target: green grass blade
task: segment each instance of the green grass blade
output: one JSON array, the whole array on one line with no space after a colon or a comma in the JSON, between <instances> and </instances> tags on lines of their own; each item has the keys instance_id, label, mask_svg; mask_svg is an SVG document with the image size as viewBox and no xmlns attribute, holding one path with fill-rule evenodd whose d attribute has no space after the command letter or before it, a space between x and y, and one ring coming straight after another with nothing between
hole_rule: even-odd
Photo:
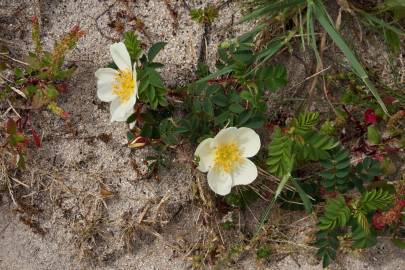
<instances>
[{"instance_id":1,"label":"green grass blade","mask_svg":"<svg viewBox=\"0 0 405 270\"><path fill-rule=\"evenodd\" d=\"M288 35L283 35L275 38L270 42L269 42L268 46L261 51L256 55L256 61L258 62L255 67L245 74L246 77L257 70L260 66L273 56L289 42L294 36L296 32L292 31L287 34Z\"/></svg>"},{"instance_id":2,"label":"green grass blade","mask_svg":"<svg viewBox=\"0 0 405 270\"><path fill-rule=\"evenodd\" d=\"M259 18L263 16L277 12L289 7L294 6L296 6L305 3L305 0L282 0L284 1L279 1L275 3L272 3L266 4L262 7L255 10L251 13L243 18L240 22L241 23L250 20Z\"/></svg>"},{"instance_id":3,"label":"green grass blade","mask_svg":"<svg viewBox=\"0 0 405 270\"><path fill-rule=\"evenodd\" d=\"M349 61L354 71L360 78L369 89L385 113L388 114L388 111L377 90L369 79L369 78L365 70L358 60L353 52L349 47L341 36L337 31L327 16L326 10L324 8L317 0L313 5L313 9L315 17L324 29L343 53Z\"/></svg>"},{"instance_id":4,"label":"green grass blade","mask_svg":"<svg viewBox=\"0 0 405 270\"><path fill-rule=\"evenodd\" d=\"M266 61L274 55L283 47L288 43L295 34L295 31L291 31L286 35L281 36L273 39L268 45L268 46L257 54L257 60L260 61Z\"/></svg>"},{"instance_id":5,"label":"green grass blade","mask_svg":"<svg viewBox=\"0 0 405 270\"><path fill-rule=\"evenodd\" d=\"M295 189L298 193L302 201L306 211L309 215L312 211L312 204L310 196L304 191L297 181L293 178L292 177L290 181L291 181Z\"/></svg>"},{"instance_id":6,"label":"green grass blade","mask_svg":"<svg viewBox=\"0 0 405 270\"><path fill-rule=\"evenodd\" d=\"M315 54L316 59L318 63L321 61L317 46L316 40L314 27L313 8L313 4L314 3L310 2L307 7L307 26L308 40L308 44L313 50Z\"/></svg>"},{"instance_id":7,"label":"green grass blade","mask_svg":"<svg viewBox=\"0 0 405 270\"><path fill-rule=\"evenodd\" d=\"M258 233L263 225L267 219L270 213L270 212L281 193L291 176L289 172L288 174L284 175L281 180L278 186L274 196L273 199L272 199L262 215L261 219L256 231L256 235Z\"/></svg>"},{"instance_id":8,"label":"green grass blade","mask_svg":"<svg viewBox=\"0 0 405 270\"><path fill-rule=\"evenodd\" d=\"M267 27L268 27L268 24L264 23L262 24L260 24L255 27L250 31L246 33L241 35L241 36L237 38L238 42L243 43L247 42L249 40L254 39L255 36L261 31Z\"/></svg>"},{"instance_id":9,"label":"green grass blade","mask_svg":"<svg viewBox=\"0 0 405 270\"><path fill-rule=\"evenodd\" d=\"M381 28L385 28L390 30L394 32L399 35L405 35L405 32L398 28L378 18L373 15L366 12L359 10L361 11L358 11L362 17L370 23L374 25L377 25L381 27Z\"/></svg>"},{"instance_id":10,"label":"green grass blade","mask_svg":"<svg viewBox=\"0 0 405 270\"><path fill-rule=\"evenodd\" d=\"M208 81L214 79L218 77L229 73L233 71L235 67L235 66L233 63L232 65L226 66L212 74L209 75L201 79L196 82L197 84L200 83Z\"/></svg>"}]
</instances>

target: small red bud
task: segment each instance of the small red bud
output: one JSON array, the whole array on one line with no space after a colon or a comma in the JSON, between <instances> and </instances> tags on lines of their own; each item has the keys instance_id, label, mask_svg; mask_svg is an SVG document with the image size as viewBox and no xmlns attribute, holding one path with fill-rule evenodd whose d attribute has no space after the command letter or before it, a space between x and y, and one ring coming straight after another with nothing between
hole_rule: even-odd
<instances>
[{"instance_id":1,"label":"small red bud","mask_svg":"<svg viewBox=\"0 0 405 270\"><path fill-rule=\"evenodd\" d=\"M61 112L59 116L63 119L65 120L69 118L71 117L69 116L71 116L69 112L62 111L64 112Z\"/></svg>"},{"instance_id":2,"label":"small red bud","mask_svg":"<svg viewBox=\"0 0 405 270\"><path fill-rule=\"evenodd\" d=\"M372 218L372 225L378 230L382 230L385 226L385 224L381 221L382 213L379 211L377 211Z\"/></svg>"},{"instance_id":3,"label":"small red bud","mask_svg":"<svg viewBox=\"0 0 405 270\"><path fill-rule=\"evenodd\" d=\"M34 24L38 24L39 20L38 22L38 17L36 16L32 16L31 18L31 22Z\"/></svg>"},{"instance_id":4,"label":"small red bud","mask_svg":"<svg viewBox=\"0 0 405 270\"><path fill-rule=\"evenodd\" d=\"M139 148L143 147L149 143L149 139L141 136L136 137L133 141L129 142L129 147L132 148Z\"/></svg>"},{"instance_id":5,"label":"small red bud","mask_svg":"<svg viewBox=\"0 0 405 270\"><path fill-rule=\"evenodd\" d=\"M403 209L405 206L405 200L403 199L402 199L398 201L398 204L402 211L402 207Z\"/></svg>"},{"instance_id":6,"label":"small red bud","mask_svg":"<svg viewBox=\"0 0 405 270\"><path fill-rule=\"evenodd\" d=\"M67 91L67 85L64 83L60 83L56 85L57 90L61 93L66 93Z\"/></svg>"},{"instance_id":7,"label":"small red bud","mask_svg":"<svg viewBox=\"0 0 405 270\"><path fill-rule=\"evenodd\" d=\"M367 125L373 124L377 122L377 116L374 111L373 109L367 109L364 114L364 123Z\"/></svg>"}]
</instances>

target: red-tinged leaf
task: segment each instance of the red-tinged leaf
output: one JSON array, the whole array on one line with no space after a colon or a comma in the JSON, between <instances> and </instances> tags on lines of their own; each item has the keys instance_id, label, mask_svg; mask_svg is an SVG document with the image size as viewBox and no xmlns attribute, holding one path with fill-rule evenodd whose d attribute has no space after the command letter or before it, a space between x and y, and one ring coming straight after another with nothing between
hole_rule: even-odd
<instances>
[{"instance_id":1,"label":"red-tinged leaf","mask_svg":"<svg viewBox=\"0 0 405 270\"><path fill-rule=\"evenodd\" d=\"M376 153L373 157L373 159L377 161L382 162L384 161L384 155L380 154L381 153Z\"/></svg>"},{"instance_id":2,"label":"red-tinged leaf","mask_svg":"<svg viewBox=\"0 0 405 270\"><path fill-rule=\"evenodd\" d=\"M399 100L392 96L385 96L383 100L386 105L391 105L396 102Z\"/></svg>"},{"instance_id":3,"label":"red-tinged leaf","mask_svg":"<svg viewBox=\"0 0 405 270\"><path fill-rule=\"evenodd\" d=\"M364 123L367 125L373 124L377 122L377 116L374 110L372 109L367 109L364 114Z\"/></svg>"},{"instance_id":4,"label":"red-tinged leaf","mask_svg":"<svg viewBox=\"0 0 405 270\"><path fill-rule=\"evenodd\" d=\"M269 122L265 124L265 128L270 132L272 133L274 130L275 125L270 122Z\"/></svg>"},{"instance_id":5,"label":"red-tinged leaf","mask_svg":"<svg viewBox=\"0 0 405 270\"><path fill-rule=\"evenodd\" d=\"M12 119L8 119L7 123L6 124L6 132L9 134L16 134L17 130L17 126L16 122Z\"/></svg>"},{"instance_id":6,"label":"red-tinged leaf","mask_svg":"<svg viewBox=\"0 0 405 270\"><path fill-rule=\"evenodd\" d=\"M65 83L60 83L56 85L56 90L57 88L58 92L62 93L66 93L67 91L67 84Z\"/></svg>"},{"instance_id":7,"label":"red-tinged leaf","mask_svg":"<svg viewBox=\"0 0 405 270\"><path fill-rule=\"evenodd\" d=\"M67 120L71 116L69 112L64 111L59 114L59 115L62 119Z\"/></svg>"},{"instance_id":8,"label":"red-tinged leaf","mask_svg":"<svg viewBox=\"0 0 405 270\"><path fill-rule=\"evenodd\" d=\"M32 128L31 127L31 131L34 143L38 148L41 147L41 139L37 132Z\"/></svg>"}]
</instances>

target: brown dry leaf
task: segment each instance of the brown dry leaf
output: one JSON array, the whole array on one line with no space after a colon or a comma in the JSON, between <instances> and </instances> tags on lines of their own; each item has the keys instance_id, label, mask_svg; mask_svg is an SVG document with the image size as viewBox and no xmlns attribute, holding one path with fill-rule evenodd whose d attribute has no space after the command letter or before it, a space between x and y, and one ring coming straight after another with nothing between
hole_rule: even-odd
<instances>
[{"instance_id":1,"label":"brown dry leaf","mask_svg":"<svg viewBox=\"0 0 405 270\"><path fill-rule=\"evenodd\" d=\"M100 196L101 194L102 198L106 198L110 197L114 195L114 193L103 186L101 186L100 189Z\"/></svg>"},{"instance_id":2,"label":"brown dry leaf","mask_svg":"<svg viewBox=\"0 0 405 270\"><path fill-rule=\"evenodd\" d=\"M345 11L351 13L349 14L353 14L353 12L351 8L350 9L350 5L347 0L337 0L338 5Z\"/></svg>"}]
</instances>

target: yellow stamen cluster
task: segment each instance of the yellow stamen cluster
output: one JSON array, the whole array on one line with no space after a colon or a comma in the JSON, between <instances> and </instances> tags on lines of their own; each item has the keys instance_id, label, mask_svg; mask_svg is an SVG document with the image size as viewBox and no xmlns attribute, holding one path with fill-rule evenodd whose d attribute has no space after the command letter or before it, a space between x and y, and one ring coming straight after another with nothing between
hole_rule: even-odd
<instances>
[{"instance_id":1,"label":"yellow stamen cluster","mask_svg":"<svg viewBox=\"0 0 405 270\"><path fill-rule=\"evenodd\" d=\"M122 103L127 102L134 93L135 85L136 82L133 80L133 76L132 72L128 70L123 70L125 71L119 71L119 72L115 77L115 82L113 86L113 93L118 96L121 102Z\"/></svg>"},{"instance_id":2,"label":"yellow stamen cluster","mask_svg":"<svg viewBox=\"0 0 405 270\"><path fill-rule=\"evenodd\" d=\"M218 145L215 151L215 157L214 164L215 162L215 167L219 168L228 173L230 173L234 168L241 160L241 155L238 146L234 143L229 143L231 144L226 144Z\"/></svg>"}]
</instances>

